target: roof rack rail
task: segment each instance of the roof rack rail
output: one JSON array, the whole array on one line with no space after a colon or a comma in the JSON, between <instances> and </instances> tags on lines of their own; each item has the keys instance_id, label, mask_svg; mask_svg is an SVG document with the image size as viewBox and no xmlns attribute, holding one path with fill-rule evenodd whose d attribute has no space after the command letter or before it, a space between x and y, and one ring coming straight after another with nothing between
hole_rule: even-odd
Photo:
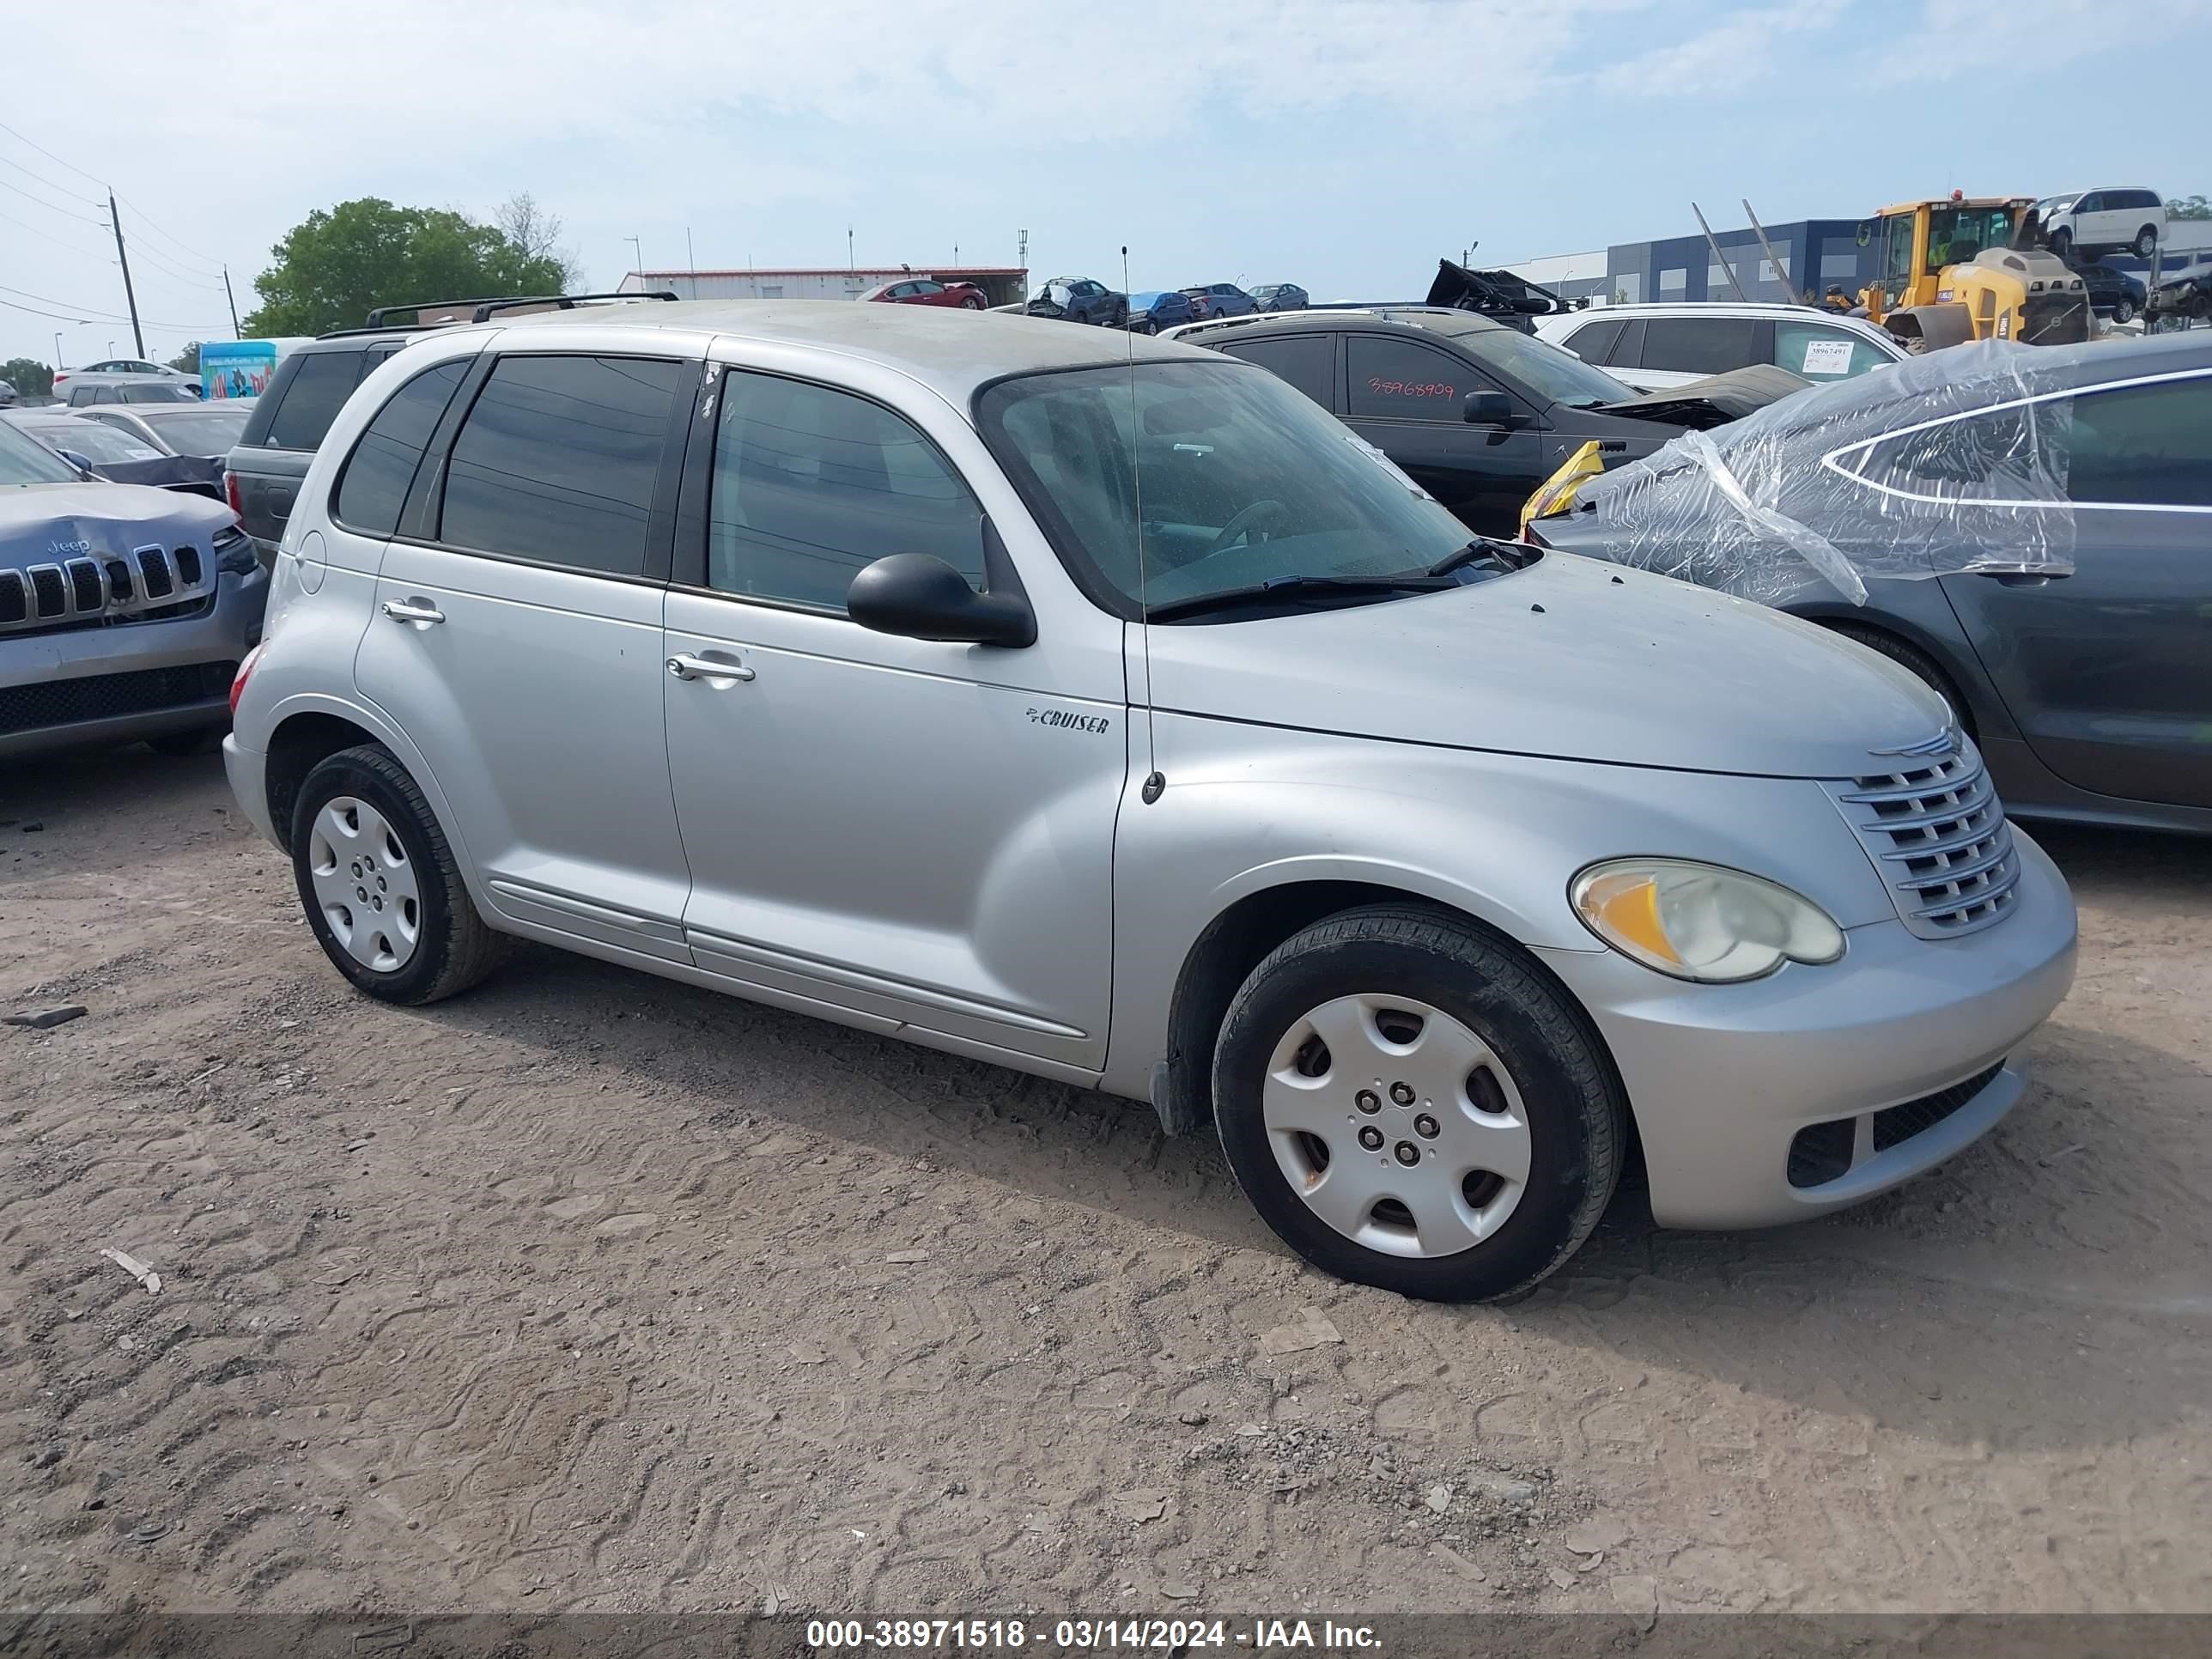
<instances>
[{"instance_id":1,"label":"roof rack rail","mask_svg":"<svg viewBox=\"0 0 2212 1659\"><path fill-rule=\"evenodd\" d=\"M414 313L420 326L420 317L425 312L470 313L470 321L481 323L499 312L526 307L549 307L567 310L585 301L636 300L677 301L678 296L672 291L599 292L574 295L487 296L381 306L369 311L363 328L334 331L322 337L386 331L410 325L397 325L388 320L398 314Z\"/></svg>"},{"instance_id":2,"label":"roof rack rail","mask_svg":"<svg viewBox=\"0 0 2212 1659\"><path fill-rule=\"evenodd\" d=\"M474 308L471 321L482 324L499 312L529 306L550 305L563 310L574 308L579 301L642 300L676 302L679 296L672 290L640 290L633 291L612 291L573 295L509 298L478 302Z\"/></svg>"}]
</instances>

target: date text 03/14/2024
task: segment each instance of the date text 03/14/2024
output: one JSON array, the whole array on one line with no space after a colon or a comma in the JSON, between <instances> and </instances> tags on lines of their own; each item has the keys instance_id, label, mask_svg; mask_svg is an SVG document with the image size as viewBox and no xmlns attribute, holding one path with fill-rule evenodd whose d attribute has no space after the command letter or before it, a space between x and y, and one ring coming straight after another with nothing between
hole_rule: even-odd
<instances>
[{"instance_id":1,"label":"date text 03/14/2024","mask_svg":"<svg viewBox=\"0 0 2212 1659\"><path fill-rule=\"evenodd\" d=\"M939 1650L1015 1650L1033 1646L1068 1651L1242 1650L1258 1652L1308 1650L1369 1650L1381 1645L1371 1626L1324 1620L1170 1620L1125 1618L1061 1619L1049 1624L1015 1619L927 1619L809 1620L805 1634L807 1647L820 1652L844 1649Z\"/></svg>"}]
</instances>

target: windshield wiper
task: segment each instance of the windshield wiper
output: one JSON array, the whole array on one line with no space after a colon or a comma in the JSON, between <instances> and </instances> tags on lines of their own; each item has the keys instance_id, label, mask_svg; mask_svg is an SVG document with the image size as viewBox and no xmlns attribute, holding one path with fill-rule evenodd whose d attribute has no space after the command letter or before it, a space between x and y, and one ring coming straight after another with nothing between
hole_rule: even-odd
<instances>
[{"instance_id":1,"label":"windshield wiper","mask_svg":"<svg viewBox=\"0 0 2212 1659\"><path fill-rule=\"evenodd\" d=\"M1320 598L1361 598L1399 592L1435 592L1458 586L1425 573L1395 576L1361 577L1280 576L1263 582L1222 590L1150 606L1146 614L1146 621L1168 621L1253 603L1280 599L1292 601Z\"/></svg>"},{"instance_id":2,"label":"windshield wiper","mask_svg":"<svg viewBox=\"0 0 2212 1659\"><path fill-rule=\"evenodd\" d=\"M1459 549L1428 567L1423 574L1427 578L1438 578L1480 561L1491 560L1507 573L1523 568L1534 557L1534 550L1479 536Z\"/></svg>"}]
</instances>

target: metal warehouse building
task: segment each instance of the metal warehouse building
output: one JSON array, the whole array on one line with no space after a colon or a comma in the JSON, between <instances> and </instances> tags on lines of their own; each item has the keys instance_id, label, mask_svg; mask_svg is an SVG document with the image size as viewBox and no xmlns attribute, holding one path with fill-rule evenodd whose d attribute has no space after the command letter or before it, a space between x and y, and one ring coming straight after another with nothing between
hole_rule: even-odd
<instances>
[{"instance_id":1,"label":"metal warehouse building","mask_svg":"<svg viewBox=\"0 0 2212 1659\"><path fill-rule=\"evenodd\" d=\"M881 283L927 276L942 283L969 282L982 289L993 305L1011 303L1026 297L1027 270L1019 267L898 266L894 267L815 268L635 271L626 274L618 286L623 293L665 289L684 299L851 299Z\"/></svg>"},{"instance_id":2,"label":"metal warehouse building","mask_svg":"<svg viewBox=\"0 0 2212 1659\"><path fill-rule=\"evenodd\" d=\"M1613 246L1604 251L1531 260L1509 269L1571 300L1587 298L1595 304L1735 299L1729 277L1731 267L1746 298L1758 301L1782 301L1820 295L1832 283L1854 293L1876 274L1878 251L1870 235L1861 240L1870 220L1807 220L1765 226L1766 238L1781 264L1778 271L1751 228L1718 231L1714 234L1727 264L1717 263L1703 235L1695 234Z\"/></svg>"}]
</instances>

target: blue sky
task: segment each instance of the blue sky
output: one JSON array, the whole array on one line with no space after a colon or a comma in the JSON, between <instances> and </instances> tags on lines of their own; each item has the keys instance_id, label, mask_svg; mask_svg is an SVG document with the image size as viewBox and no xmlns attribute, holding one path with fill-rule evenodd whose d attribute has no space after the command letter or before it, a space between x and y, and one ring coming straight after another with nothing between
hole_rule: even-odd
<instances>
[{"instance_id":1,"label":"blue sky","mask_svg":"<svg viewBox=\"0 0 2212 1659\"><path fill-rule=\"evenodd\" d=\"M1025 228L1032 270L1118 278L1123 243L1136 289L1214 280L1300 281L1321 298L1411 295L1468 241L1498 263L1693 230L1692 199L1719 228L1741 223L1743 197L1768 221L1865 215L1886 202L1948 190L2039 193L2109 182L2212 193L2212 153L2200 112L2212 33L2209 0L2138 0L2123 11L2072 0L1875 0L1856 6L1710 6L1642 0L1242 0L1223 8L1171 0L981 7L955 0L652 0L631 5L388 3L371 33L349 9L253 0L196 8L120 0L97 9L12 7L7 26L18 87L94 88L109 82L118 47L151 78L139 91L9 107L0 138L0 354L80 362L130 347L101 185L121 194L150 350L225 331L219 270L228 263L245 313L270 246L308 210L361 194L485 213L520 190L559 216L593 286L613 285L639 236L648 267L683 267L688 226L699 265L843 265L848 224L860 263L1012 263Z\"/></svg>"}]
</instances>

